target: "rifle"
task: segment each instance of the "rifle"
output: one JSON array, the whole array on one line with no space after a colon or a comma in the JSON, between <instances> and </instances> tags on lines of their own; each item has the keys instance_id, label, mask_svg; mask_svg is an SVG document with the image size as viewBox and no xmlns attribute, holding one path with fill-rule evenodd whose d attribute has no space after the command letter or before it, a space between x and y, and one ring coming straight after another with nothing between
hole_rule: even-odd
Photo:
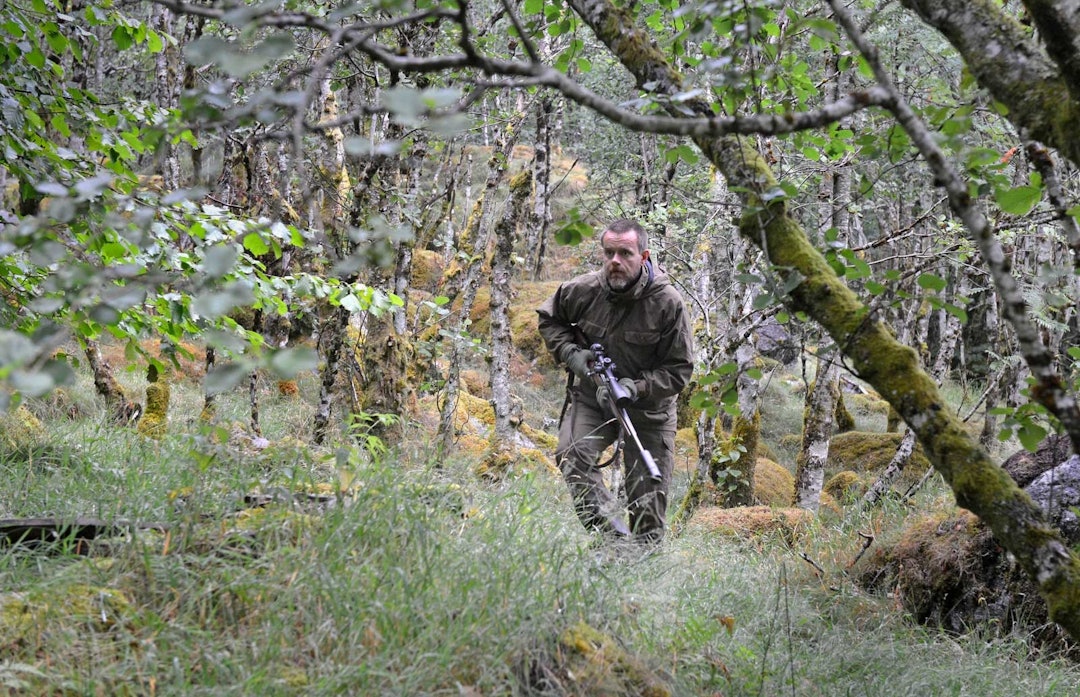
<instances>
[{"instance_id":1,"label":"rifle","mask_svg":"<svg viewBox=\"0 0 1080 697\"><path fill-rule=\"evenodd\" d=\"M609 406L618 421L623 433L630 434L653 481L662 481L662 476L651 453L644 447L630 419L626 408L632 401L629 394L618 381L614 374L614 364L611 358L606 355L602 345L594 342L590 347L596 358L591 374L597 386L607 386Z\"/></svg>"}]
</instances>

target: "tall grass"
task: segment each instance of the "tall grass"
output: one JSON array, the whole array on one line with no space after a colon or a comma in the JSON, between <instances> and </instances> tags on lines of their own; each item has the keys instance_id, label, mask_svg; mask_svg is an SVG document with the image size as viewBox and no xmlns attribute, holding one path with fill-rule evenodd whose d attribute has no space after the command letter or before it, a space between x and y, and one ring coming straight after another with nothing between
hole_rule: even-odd
<instances>
[{"instance_id":1,"label":"tall grass","mask_svg":"<svg viewBox=\"0 0 1080 697\"><path fill-rule=\"evenodd\" d=\"M250 452L185 423L160 444L107 424L95 413L76 421L50 420L48 445L0 457L0 470L9 484L0 493L0 517L79 516L164 524L168 532L138 529L95 543L86 557L63 545L50 549L0 548L0 690L21 694L240 695L638 695L628 683L589 683L569 669L564 633L583 622L602 632L678 695L1060 695L1076 693L1080 670L1064 660L1030 654L1022 636L1003 639L949 636L913 625L888 598L868 596L843 576L844 567L861 546L857 530L897 528L908 509L894 502L864 518L823 515L801 538L726 539L692 526L652 556L601 560L573 516L561 482L547 472L524 473L500 485L478 482L460 457L436 468L421 458L372 457L351 450ZM269 399L263 431L273 440L296 432L297 404ZM941 486L931 484L914 505L949 505ZM221 406L243 419L244 401L239 395ZM827 572L819 579L803 552ZM268 495L253 508L252 492ZM194 389L179 398L198 403Z\"/></svg>"}]
</instances>

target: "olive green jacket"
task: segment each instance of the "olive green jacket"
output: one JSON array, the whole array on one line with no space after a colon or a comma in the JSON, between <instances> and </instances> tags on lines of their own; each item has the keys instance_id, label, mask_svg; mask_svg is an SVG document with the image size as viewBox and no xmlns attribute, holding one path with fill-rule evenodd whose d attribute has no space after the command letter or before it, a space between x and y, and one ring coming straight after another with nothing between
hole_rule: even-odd
<instances>
[{"instance_id":1,"label":"olive green jacket","mask_svg":"<svg viewBox=\"0 0 1080 697\"><path fill-rule=\"evenodd\" d=\"M625 292L613 292L606 284L601 271L584 274L561 284L557 291L538 308L539 330L547 348L558 361L564 357L568 346L578 345L586 348L598 342L614 363L616 376L634 378L639 398L630 408L632 418L665 429L675 430L675 398L690 380L694 364L692 335L688 315L682 298L665 273L657 271L648 263L636 284ZM594 389L580 390L580 398L595 400ZM576 335L576 328L584 335L584 344Z\"/></svg>"}]
</instances>

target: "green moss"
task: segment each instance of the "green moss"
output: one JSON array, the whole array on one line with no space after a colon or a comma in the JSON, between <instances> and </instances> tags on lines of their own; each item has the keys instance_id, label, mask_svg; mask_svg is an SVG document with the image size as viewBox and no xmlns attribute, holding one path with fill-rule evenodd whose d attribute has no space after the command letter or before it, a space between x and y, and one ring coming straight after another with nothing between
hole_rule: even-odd
<instances>
[{"instance_id":1,"label":"green moss","mask_svg":"<svg viewBox=\"0 0 1080 697\"><path fill-rule=\"evenodd\" d=\"M853 503L862 494L866 487L858 473L848 470L843 470L832 476L823 486L823 492L828 494L837 501L843 504Z\"/></svg>"},{"instance_id":2,"label":"green moss","mask_svg":"<svg viewBox=\"0 0 1080 697\"><path fill-rule=\"evenodd\" d=\"M37 443L46 436L44 427L40 420L24 405L20 405L13 411L0 412L0 443L7 449L13 450L22 449Z\"/></svg>"},{"instance_id":3,"label":"green moss","mask_svg":"<svg viewBox=\"0 0 1080 697\"><path fill-rule=\"evenodd\" d=\"M795 479L791 472L778 463L768 458L760 457L756 463L754 471L754 483L753 492L756 502L762 505L773 507L786 507L791 505L795 497Z\"/></svg>"},{"instance_id":4,"label":"green moss","mask_svg":"<svg viewBox=\"0 0 1080 697\"><path fill-rule=\"evenodd\" d=\"M737 445L745 449L736 461L715 462L711 467L712 479L724 493L725 506L748 506L753 504L754 496L754 481L761 421L760 411L756 411L751 418L740 416L735 418L729 439L716 450L721 455L731 452ZM730 471L734 470L737 474L726 476L723 482L718 481L721 469Z\"/></svg>"},{"instance_id":5,"label":"green moss","mask_svg":"<svg viewBox=\"0 0 1080 697\"><path fill-rule=\"evenodd\" d=\"M512 196L519 198L523 198L531 195L533 178L531 170L527 169L523 169L510 178L509 186Z\"/></svg>"},{"instance_id":6,"label":"green moss","mask_svg":"<svg viewBox=\"0 0 1080 697\"><path fill-rule=\"evenodd\" d=\"M879 472L885 468L892 459L902 439L902 435L894 433L874 433L853 431L835 436L830 442L827 470L833 472L848 470L856 472ZM910 461L903 471L910 476L920 476L929 466L929 461L922 447L916 444Z\"/></svg>"},{"instance_id":7,"label":"green moss","mask_svg":"<svg viewBox=\"0 0 1080 697\"><path fill-rule=\"evenodd\" d=\"M886 420L886 431L890 433L894 433L898 432L902 419L895 409L890 406L887 413Z\"/></svg>"},{"instance_id":8,"label":"green moss","mask_svg":"<svg viewBox=\"0 0 1080 697\"><path fill-rule=\"evenodd\" d=\"M853 417L846 407L843 397L839 396L835 403L834 420L836 433L842 433L853 430L856 424Z\"/></svg>"},{"instance_id":9,"label":"green moss","mask_svg":"<svg viewBox=\"0 0 1080 697\"><path fill-rule=\"evenodd\" d=\"M558 640L563 661L562 672L571 676L575 689L574 694L591 695L598 697L615 697L621 695L637 695L641 697L672 697L671 689L639 658L624 648L623 643L583 622L579 622L562 632Z\"/></svg>"},{"instance_id":10,"label":"green moss","mask_svg":"<svg viewBox=\"0 0 1080 697\"><path fill-rule=\"evenodd\" d=\"M79 584L63 587L49 586L25 592L13 592L0 595L0 646L38 645L46 633L57 632L66 627L82 627L94 632L105 632L132 614L132 607L126 596L119 590Z\"/></svg>"},{"instance_id":11,"label":"green moss","mask_svg":"<svg viewBox=\"0 0 1080 697\"><path fill-rule=\"evenodd\" d=\"M144 436L155 439L161 439L166 434L169 402L170 398L170 389L168 383L164 381L148 383L146 390L146 408L138 423L137 431Z\"/></svg>"}]
</instances>

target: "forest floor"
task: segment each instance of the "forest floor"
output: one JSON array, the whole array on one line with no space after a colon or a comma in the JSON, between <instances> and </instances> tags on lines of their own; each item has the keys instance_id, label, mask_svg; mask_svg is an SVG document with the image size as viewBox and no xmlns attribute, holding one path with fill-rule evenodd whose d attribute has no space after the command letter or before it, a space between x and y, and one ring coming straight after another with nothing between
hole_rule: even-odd
<instances>
[{"instance_id":1,"label":"forest floor","mask_svg":"<svg viewBox=\"0 0 1080 697\"><path fill-rule=\"evenodd\" d=\"M76 387L31 406L44 428L35 437L0 447L0 519L39 519L45 542L0 546L0 693L174 695L223 694L492 695L882 695L1058 696L1080 693L1080 666L1066 657L1039 649L1024 631L951 633L918 624L905 612L899 589L874 594L857 586L849 569L868 544L886 544L914 515L954 513L952 497L936 477L907 502L891 500L865 513L840 504L797 526L753 527L711 524L707 512L651 555L601 555L575 520L560 478L543 465L523 468L494 483L474 476L475 454L462 450L436 461L432 434L410 430L404 446L388 452L353 449L343 440L322 449L307 444L314 411L316 378L303 376L298 394L283 394L269 381L260 384L263 443L246 435L247 390L221 395L216 427L200 426L201 393L196 380L179 380L173 386L167 436L157 441L108 422L85 374ZM763 428L773 461L793 471L792 433L797 433L802 404L798 378L778 374L769 384ZM538 429L559 409L558 375L534 385L521 384L529 420ZM882 431L885 419L878 410L854 408L858 430ZM673 503L682 497L694 459L686 452L674 482ZM145 387L137 370L120 376L135 395Z\"/></svg>"}]
</instances>

